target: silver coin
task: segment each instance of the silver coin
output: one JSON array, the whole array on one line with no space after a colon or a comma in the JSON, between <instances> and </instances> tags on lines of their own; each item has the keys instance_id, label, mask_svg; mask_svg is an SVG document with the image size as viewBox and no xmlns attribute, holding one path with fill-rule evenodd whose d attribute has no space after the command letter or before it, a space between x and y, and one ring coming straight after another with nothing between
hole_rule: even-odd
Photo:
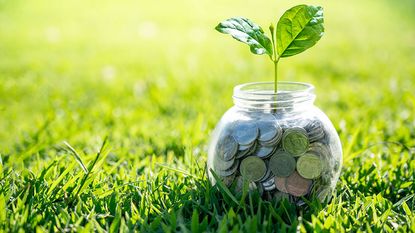
<instances>
[{"instance_id":1,"label":"silver coin","mask_svg":"<svg viewBox=\"0 0 415 233\"><path fill-rule=\"evenodd\" d=\"M239 151L240 150L242 151L251 149L254 145L255 147L256 141L253 141L253 142L247 145L239 145L238 149L239 147Z\"/></svg>"},{"instance_id":2,"label":"silver coin","mask_svg":"<svg viewBox=\"0 0 415 233\"><path fill-rule=\"evenodd\" d=\"M330 184L332 181L333 173L329 171L325 171L327 172L323 172L320 178L320 180L321 184L326 185L330 185Z\"/></svg>"},{"instance_id":3,"label":"silver coin","mask_svg":"<svg viewBox=\"0 0 415 233\"><path fill-rule=\"evenodd\" d=\"M236 154L238 150L238 144L232 135L228 135L219 140L219 141L217 145L217 155L221 160L228 161L232 159Z\"/></svg>"},{"instance_id":4,"label":"silver coin","mask_svg":"<svg viewBox=\"0 0 415 233\"><path fill-rule=\"evenodd\" d=\"M238 152L235 157L237 159L241 159L248 155L249 153L249 149L242 151L238 151Z\"/></svg>"},{"instance_id":5,"label":"silver coin","mask_svg":"<svg viewBox=\"0 0 415 233\"><path fill-rule=\"evenodd\" d=\"M257 147L257 143L255 142L253 143L249 147L245 146L239 146L239 148L244 148L244 150L239 150L236 155L235 158L239 159L243 158L248 155L252 155L254 151L255 151Z\"/></svg>"},{"instance_id":6,"label":"silver coin","mask_svg":"<svg viewBox=\"0 0 415 233\"><path fill-rule=\"evenodd\" d=\"M259 182L263 182L267 180L271 177L272 173L270 169L268 169L268 163L269 162L265 161L267 167L267 171L264 176L264 177L259 180Z\"/></svg>"},{"instance_id":7,"label":"silver coin","mask_svg":"<svg viewBox=\"0 0 415 233\"><path fill-rule=\"evenodd\" d=\"M236 183L235 188L235 193L241 193L245 190L243 190L244 186L244 182L248 182L247 186L248 190L248 192L251 192L258 189L256 184L254 183L256 182L250 182L245 179L241 176L237 176L235 180Z\"/></svg>"},{"instance_id":8,"label":"silver coin","mask_svg":"<svg viewBox=\"0 0 415 233\"><path fill-rule=\"evenodd\" d=\"M255 155L263 159L267 158L274 152L275 148L276 147L268 147L262 146L258 146L255 152L254 151L254 155Z\"/></svg>"},{"instance_id":9,"label":"silver coin","mask_svg":"<svg viewBox=\"0 0 415 233\"><path fill-rule=\"evenodd\" d=\"M312 119L304 128L306 129L310 142L313 142L318 141L324 138L325 135L324 128L321 121L320 121L316 119Z\"/></svg>"},{"instance_id":10,"label":"silver coin","mask_svg":"<svg viewBox=\"0 0 415 233\"><path fill-rule=\"evenodd\" d=\"M240 151L245 151L250 149L254 143L253 143L249 145L240 145L239 148Z\"/></svg>"},{"instance_id":11,"label":"silver coin","mask_svg":"<svg viewBox=\"0 0 415 233\"><path fill-rule=\"evenodd\" d=\"M332 190L330 186L322 186L318 189L317 189L315 193L317 194L317 198L321 201L323 202L327 200L330 200L332 195Z\"/></svg>"},{"instance_id":12,"label":"silver coin","mask_svg":"<svg viewBox=\"0 0 415 233\"><path fill-rule=\"evenodd\" d=\"M264 190L265 191L263 186L261 185L257 185L257 190L260 196L261 196L264 194Z\"/></svg>"},{"instance_id":13,"label":"silver coin","mask_svg":"<svg viewBox=\"0 0 415 233\"><path fill-rule=\"evenodd\" d=\"M330 150L325 144L318 142L313 142L315 143L311 143L308 151L318 156L322 159L323 165L323 171L330 170L333 166L333 159L332 159L330 154Z\"/></svg>"},{"instance_id":14,"label":"silver coin","mask_svg":"<svg viewBox=\"0 0 415 233\"><path fill-rule=\"evenodd\" d=\"M237 142L241 145L249 145L253 143L257 138L259 133L258 127L254 121L238 121L234 123L233 130L233 135Z\"/></svg>"},{"instance_id":15,"label":"silver coin","mask_svg":"<svg viewBox=\"0 0 415 233\"><path fill-rule=\"evenodd\" d=\"M226 161L222 160L216 157L215 158L213 162L213 167L215 171L224 171L230 169L235 162L235 159L230 159L232 160Z\"/></svg>"},{"instance_id":16,"label":"silver coin","mask_svg":"<svg viewBox=\"0 0 415 233\"><path fill-rule=\"evenodd\" d=\"M276 118L271 114L264 114L258 122L257 120L257 125L259 129L259 133L260 133L258 140L261 142L265 142L272 141L280 132L282 135L282 130L281 126L277 123Z\"/></svg>"},{"instance_id":17,"label":"silver coin","mask_svg":"<svg viewBox=\"0 0 415 233\"><path fill-rule=\"evenodd\" d=\"M256 142L254 143L253 144L248 150L247 153L248 155L252 155L256 150L258 146L258 145Z\"/></svg>"},{"instance_id":18,"label":"silver coin","mask_svg":"<svg viewBox=\"0 0 415 233\"><path fill-rule=\"evenodd\" d=\"M315 143L311 143L309 147L309 151L314 152L315 152L319 155L323 157L328 158L330 155L330 150L325 144L318 142L313 142Z\"/></svg>"},{"instance_id":19,"label":"silver coin","mask_svg":"<svg viewBox=\"0 0 415 233\"><path fill-rule=\"evenodd\" d=\"M218 175L219 175L223 177L225 177L230 176L235 174L237 170L239 165L239 161L236 161L229 169L225 170L217 170Z\"/></svg>"},{"instance_id":20,"label":"silver coin","mask_svg":"<svg viewBox=\"0 0 415 233\"><path fill-rule=\"evenodd\" d=\"M308 131L312 131L314 127L315 128L321 128L322 124L321 123L318 119L314 118L313 119L309 119L306 121L309 121L305 124L304 129L306 129Z\"/></svg>"},{"instance_id":21,"label":"silver coin","mask_svg":"<svg viewBox=\"0 0 415 233\"><path fill-rule=\"evenodd\" d=\"M273 177L269 177L264 181L263 180L262 185L265 187L275 185L275 178Z\"/></svg>"},{"instance_id":22,"label":"silver coin","mask_svg":"<svg viewBox=\"0 0 415 233\"><path fill-rule=\"evenodd\" d=\"M272 140L268 141L259 141L260 144L267 147L276 147L281 140L282 138L283 132L281 129L281 132L280 130L278 134L277 132L277 134Z\"/></svg>"},{"instance_id":23,"label":"silver coin","mask_svg":"<svg viewBox=\"0 0 415 233\"><path fill-rule=\"evenodd\" d=\"M274 184L270 186L263 186L264 190L267 191L272 191L276 189L276 185Z\"/></svg>"},{"instance_id":24,"label":"silver coin","mask_svg":"<svg viewBox=\"0 0 415 233\"><path fill-rule=\"evenodd\" d=\"M259 129L260 135L258 139L260 140L258 141L269 141L273 139L277 134L279 130L278 127L275 122L267 121L258 121L257 124Z\"/></svg>"},{"instance_id":25,"label":"silver coin","mask_svg":"<svg viewBox=\"0 0 415 233\"><path fill-rule=\"evenodd\" d=\"M319 131L321 132L312 132L308 133L308 135L310 142L315 142L319 141L323 139L325 135L324 131Z\"/></svg>"}]
</instances>

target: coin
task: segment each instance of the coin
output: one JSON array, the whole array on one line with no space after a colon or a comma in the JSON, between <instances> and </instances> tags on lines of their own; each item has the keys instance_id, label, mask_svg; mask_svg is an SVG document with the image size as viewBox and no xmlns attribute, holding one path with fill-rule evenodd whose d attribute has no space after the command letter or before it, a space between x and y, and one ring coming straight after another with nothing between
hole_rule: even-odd
<instances>
[{"instance_id":1,"label":"coin","mask_svg":"<svg viewBox=\"0 0 415 233\"><path fill-rule=\"evenodd\" d=\"M310 142L314 142L322 139L325 135L324 129L321 121L316 119L312 119L305 127Z\"/></svg>"},{"instance_id":2,"label":"coin","mask_svg":"<svg viewBox=\"0 0 415 233\"><path fill-rule=\"evenodd\" d=\"M298 197L303 196L307 194L312 184L312 180L306 179L301 176L296 172L296 171L292 174L287 178L286 177L286 181L285 185L288 192L289 193L294 196Z\"/></svg>"},{"instance_id":3,"label":"coin","mask_svg":"<svg viewBox=\"0 0 415 233\"><path fill-rule=\"evenodd\" d=\"M278 177L287 177L292 174L295 169L296 163L294 157L284 151L278 150L278 153L274 153L270 159L269 162L269 168L274 175Z\"/></svg>"},{"instance_id":4,"label":"coin","mask_svg":"<svg viewBox=\"0 0 415 233\"><path fill-rule=\"evenodd\" d=\"M275 181L274 177L270 177L272 178L269 178L263 182L262 181L262 186L263 186L265 191L271 191L275 189L276 189Z\"/></svg>"},{"instance_id":5,"label":"coin","mask_svg":"<svg viewBox=\"0 0 415 233\"><path fill-rule=\"evenodd\" d=\"M238 151L238 152L235 157L237 159L241 159L245 157L247 155L248 155L249 150L246 150L242 151Z\"/></svg>"},{"instance_id":6,"label":"coin","mask_svg":"<svg viewBox=\"0 0 415 233\"><path fill-rule=\"evenodd\" d=\"M267 170L265 162L261 159L255 156L250 156L244 159L243 159L240 165L240 171L241 175L250 181L258 181L265 175Z\"/></svg>"},{"instance_id":7,"label":"coin","mask_svg":"<svg viewBox=\"0 0 415 233\"><path fill-rule=\"evenodd\" d=\"M245 151L250 149L254 144L253 142L252 144L246 145L240 145L239 148L240 151Z\"/></svg>"},{"instance_id":8,"label":"coin","mask_svg":"<svg viewBox=\"0 0 415 233\"><path fill-rule=\"evenodd\" d=\"M319 184L324 185L330 185L332 181L333 173L329 171L325 171L327 172L322 172L322 173L319 180Z\"/></svg>"},{"instance_id":9,"label":"coin","mask_svg":"<svg viewBox=\"0 0 415 233\"><path fill-rule=\"evenodd\" d=\"M236 158L239 159L246 157L244 156L252 155L255 151L257 148L258 143L255 142L250 145L248 146L239 146L240 149L241 147L245 150L239 150L237 153Z\"/></svg>"},{"instance_id":10,"label":"coin","mask_svg":"<svg viewBox=\"0 0 415 233\"><path fill-rule=\"evenodd\" d=\"M257 190L260 196L261 196L264 194L264 190L265 191L263 186L261 185L257 185L254 183L257 188L256 190Z\"/></svg>"},{"instance_id":11,"label":"coin","mask_svg":"<svg viewBox=\"0 0 415 233\"><path fill-rule=\"evenodd\" d=\"M269 147L273 147L277 145L281 140L283 131L281 127L277 122L273 122L271 128L269 129L265 128L268 126L264 125L261 125L261 123L258 123L260 132L260 136L258 139L258 141L261 145ZM263 128L262 131L271 130L275 130L275 133L272 138L267 136L267 138L265 138L269 140L262 140L261 137L261 128Z\"/></svg>"},{"instance_id":12,"label":"coin","mask_svg":"<svg viewBox=\"0 0 415 233\"><path fill-rule=\"evenodd\" d=\"M339 161L336 161L334 162L333 171L337 172L338 170L339 172L340 166L340 162Z\"/></svg>"},{"instance_id":13,"label":"coin","mask_svg":"<svg viewBox=\"0 0 415 233\"><path fill-rule=\"evenodd\" d=\"M325 144L318 142L313 142L315 143L311 143L308 152L311 153L312 153L320 157L322 162L323 167L323 171L325 171L331 167L333 167L333 162L330 155L330 150Z\"/></svg>"},{"instance_id":14,"label":"coin","mask_svg":"<svg viewBox=\"0 0 415 233\"><path fill-rule=\"evenodd\" d=\"M315 142L310 144L309 149L310 152L313 152L320 156L324 158L329 158L330 154L330 149L324 144L319 142Z\"/></svg>"},{"instance_id":15,"label":"coin","mask_svg":"<svg viewBox=\"0 0 415 233\"><path fill-rule=\"evenodd\" d=\"M275 184L277 189L282 192L288 193L288 190L286 188L286 179L288 178L282 177L276 177L274 178L275 180Z\"/></svg>"},{"instance_id":16,"label":"coin","mask_svg":"<svg viewBox=\"0 0 415 233\"><path fill-rule=\"evenodd\" d=\"M330 186L323 186L316 191L317 197L320 201L325 202L323 201L329 200L331 199L332 191Z\"/></svg>"},{"instance_id":17,"label":"coin","mask_svg":"<svg viewBox=\"0 0 415 233\"><path fill-rule=\"evenodd\" d=\"M249 149L248 154L251 154L255 152L258 146L258 143L254 141L254 142Z\"/></svg>"},{"instance_id":18,"label":"coin","mask_svg":"<svg viewBox=\"0 0 415 233\"><path fill-rule=\"evenodd\" d=\"M230 176L234 174L235 174L239 164L239 161L236 161L229 169L223 170L217 170L218 175L222 176L223 177Z\"/></svg>"},{"instance_id":19,"label":"coin","mask_svg":"<svg viewBox=\"0 0 415 233\"><path fill-rule=\"evenodd\" d=\"M235 183L236 183L234 187L234 190L237 195L239 193L242 192L243 187L243 183L244 181L242 177L243 176L237 176L235 179Z\"/></svg>"},{"instance_id":20,"label":"coin","mask_svg":"<svg viewBox=\"0 0 415 233\"><path fill-rule=\"evenodd\" d=\"M214 170L219 171L223 171L231 168L235 161L234 159L227 161L222 160L217 157L215 157L213 163Z\"/></svg>"},{"instance_id":21,"label":"coin","mask_svg":"<svg viewBox=\"0 0 415 233\"><path fill-rule=\"evenodd\" d=\"M254 121L237 121L234 123L233 130L233 135L237 142L241 145L249 145L254 142L257 138L259 133L259 131Z\"/></svg>"},{"instance_id":22,"label":"coin","mask_svg":"<svg viewBox=\"0 0 415 233\"><path fill-rule=\"evenodd\" d=\"M257 124L259 128L260 132L260 136L259 136L258 140L261 145L269 147L273 147L277 145L280 141L282 137L283 133L283 131L281 127L277 122L267 122L263 121L265 122L260 122Z\"/></svg>"},{"instance_id":23,"label":"coin","mask_svg":"<svg viewBox=\"0 0 415 233\"><path fill-rule=\"evenodd\" d=\"M279 132L282 131L281 127L276 123L276 119L272 116L273 119L271 120L261 120L257 122L257 127L258 125L260 135L259 136L258 140L261 141L269 141L276 137Z\"/></svg>"},{"instance_id":24,"label":"coin","mask_svg":"<svg viewBox=\"0 0 415 233\"><path fill-rule=\"evenodd\" d=\"M228 135L224 137L223 138L223 139L218 141L217 148L217 154L221 160L228 161L232 159L234 157L238 150L238 144L232 135Z\"/></svg>"},{"instance_id":25,"label":"coin","mask_svg":"<svg viewBox=\"0 0 415 233\"><path fill-rule=\"evenodd\" d=\"M241 176L237 176L235 180L236 183L235 188L235 193L242 193L243 191L244 186L244 182L247 182L247 187L249 192L251 192L257 189L257 185L253 182L248 180L246 180Z\"/></svg>"},{"instance_id":26,"label":"coin","mask_svg":"<svg viewBox=\"0 0 415 233\"><path fill-rule=\"evenodd\" d=\"M235 179L236 175L236 173L233 173L233 174L229 176L221 177L222 182L228 187L230 187Z\"/></svg>"},{"instance_id":27,"label":"coin","mask_svg":"<svg viewBox=\"0 0 415 233\"><path fill-rule=\"evenodd\" d=\"M265 141L267 142L261 141L259 141L259 144L263 145L261 146L272 147L276 147L280 141L282 137L282 130L281 133L276 136L275 138L270 141Z\"/></svg>"},{"instance_id":28,"label":"coin","mask_svg":"<svg viewBox=\"0 0 415 233\"><path fill-rule=\"evenodd\" d=\"M282 141L282 145L285 151L295 156L297 156L301 155L307 151L309 144L307 133L303 128L298 127L294 127L286 130L283 135Z\"/></svg>"},{"instance_id":29,"label":"coin","mask_svg":"<svg viewBox=\"0 0 415 233\"><path fill-rule=\"evenodd\" d=\"M312 131L307 133L308 138L309 136L309 141L311 142L315 142L320 140L324 138L325 134L323 130L319 131Z\"/></svg>"},{"instance_id":30,"label":"coin","mask_svg":"<svg viewBox=\"0 0 415 233\"><path fill-rule=\"evenodd\" d=\"M262 182L263 186L270 186L275 184L275 179L276 178L272 177L270 178L269 178L266 180Z\"/></svg>"},{"instance_id":31,"label":"coin","mask_svg":"<svg viewBox=\"0 0 415 233\"><path fill-rule=\"evenodd\" d=\"M273 184L269 186L263 186L264 191L272 191L276 189L276 185L274 184Z\"/></svg>"},{"instance_id":32,"label":"coin","mask_svg":"<svg viewBox=\"0 0 415 233\"><path fill-rule=\"evenodd\" d=\"M270 178L272 174L273 173L269 170L271 169L267 169L266 173L265 174L262 179L258 181L261 182L262 182ZM266 163L267 165L267 161L265 161Z\"/></svg>"},{"instance_id":33,"label":"coin","mask_svg":"<svg viewBox=\"0 0 415 233\"><path fill-rule=\"evenodd\" d=\"M271 147L259 146L254 153L254 155L255 155L263 159L269 157L275 149L275 147Z\"/></svg>"},{"instance_id":34,"label":"coin","mask_svg":"<svg viewBox=\"0 0 415 233\"><path fill-rule=\"evenodd\" d=\"M299 174L303 177L307 179L314 179L320 176L323 167L321 159L317 156L311 153L306 153L298 159L297 164L297 170Z\"/></svg>"}]
</instances>

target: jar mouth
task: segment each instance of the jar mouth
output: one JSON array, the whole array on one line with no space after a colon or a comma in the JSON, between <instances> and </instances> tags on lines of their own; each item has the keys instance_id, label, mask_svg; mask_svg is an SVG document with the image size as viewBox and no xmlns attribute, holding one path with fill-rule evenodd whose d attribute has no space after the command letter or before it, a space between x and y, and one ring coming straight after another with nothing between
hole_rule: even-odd
<instances>
[{"instance_id":1,"label":"jar mouth","mask_svg":"<svg viewBox=\"0 0 415 233\"><path fill-rule=\"evenodd\" d=\"M315 99L314 86L310 84L301 82L293 82L283 81L277 83L277 94L274 90L274 82L255 82L242 84L235 86L233 94L234 103L238 106L247 108L276 109L299 106L300 105L312 105Z\"/></svg>"}]
</instances>

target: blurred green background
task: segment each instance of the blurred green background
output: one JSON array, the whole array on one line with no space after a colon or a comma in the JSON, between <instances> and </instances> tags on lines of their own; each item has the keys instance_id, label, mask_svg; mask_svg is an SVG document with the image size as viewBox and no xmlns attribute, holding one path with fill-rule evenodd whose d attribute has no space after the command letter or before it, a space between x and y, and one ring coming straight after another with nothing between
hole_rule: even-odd
<instances>
[{"instance_id":1,"label":"blurred green background","mask_svg":"<svg viewBox=\"0 0 415 233\"><path fill-rule=\"evenodd\" d=\"M309 82L315 85L317 96L316 104L330 117L340 135L344 150L344 169L341 189L354 188L368 195L382 193L386 199L394 203L404 196L413 194L413 171L394 181L394 169L404 163L410 164L414 152L403 154L380 145L391 142L410 148L415 145L415 64L415 4L412 0L394 1L381 0L317 1L286 0L282 1L243 1L191 0L169 1L98 0L46 1L0 0L0 153L4 170L18 172L28 171L39 174L51 160L74 161L61 147L63 141L67 141L86 156L96 151L107 134L112 151L110 162L102 167L103 174L125 181L130 181L160 170L154 163L166 163L186 169L193 169L187 159L192 156L203 167L206 160L206 145L211 131L221 116L232 104L232 90L235 85L246 82L273 81L273 66L266 56L251 55L247 46L215 31L214 27L221 21L232 16L244 16L268 29L269 22L275 22L288 7L304 3L324 6L326 33L316 46L297 56L281 60L279 68L280 80ZM377 172L363 182L354 176L360 169L370 169L375 164ZM404 187L404 191L371 188L365 183L384 182L385 187ZM110 170L112 162L125 162L122 172ZM103 182L112 187L113 182L97 177L96 182ZM390 180L381 180L385 173L389 174ZM22 183L27 176L23 173L19 178ZM53 180L59 169L49 177Z\"/></svg>"},{"instance_id":2,"label":"blurred green background","mask_svg":"<svg viewBox=\"0 0 415 233\"><path fill-rule=\"evenodd\" d=\"M190 125L200 116L210 129L224 111L231 106L232 87L238 83L258 81L273 81L272 64L265 56L250 55L248 48L213 30L218 22L233 16L246 16L266 28L290 6L303 3L305 1L165 1L155 2L133 1L13 1L1 0L0 5L0 141L3 152L13 152L13 145L21 141L26 133L36 131L50 116L58 135L51 136L58 141L64 139L79 140L87 145L93 143L95 138L111 132L124 138L138 133L147 127L156 130L168 130L171 135L177 123ZM410 1L308 1L306 3L321 5L325 8L326 33L323 38L315 47L300 55L282 60L280 67L280 80L293 80L312 83L316 86L317 104L333 119L338 129L342 120L352 127L358 122L367 121L367 112L370 108L377 112L371 114L377 120L392 124L402 124L399 116L413 117L413 105L415 42L414 4Z\"/></svg>"}]
</instances>

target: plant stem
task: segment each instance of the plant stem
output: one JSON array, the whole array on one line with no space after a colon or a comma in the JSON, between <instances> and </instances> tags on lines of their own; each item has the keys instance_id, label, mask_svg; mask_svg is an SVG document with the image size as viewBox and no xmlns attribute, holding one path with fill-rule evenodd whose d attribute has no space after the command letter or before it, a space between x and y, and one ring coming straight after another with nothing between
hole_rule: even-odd
<instances>
[{"instance_id":1,"label":"plant stem","mask_svg":"<svg viewBox=\"0 0 415 233\"><path fill-rule=\"evenodd\" d=\"M278 77L278 67L279 57L275 60L273 60L274 64L274 93L277 94L278 88L277 90L278 84L277 85Z\"/></svg>"},{"instance_id":2,"label":"plant stem","mask_svg":"<svg viewBox=\"0 0 415 233\"><path fill-rule=\"evenodd\" d=\"M273 48L273 53L270 57L274 64L274 78L275 76L274 85L274 93L277 94L277 90L278 70L278 62L280 58L278 55L277 51L276 36L276 28L272 22L269 28L271 33L272 46Z\"/></svg>"}]
</instances>

